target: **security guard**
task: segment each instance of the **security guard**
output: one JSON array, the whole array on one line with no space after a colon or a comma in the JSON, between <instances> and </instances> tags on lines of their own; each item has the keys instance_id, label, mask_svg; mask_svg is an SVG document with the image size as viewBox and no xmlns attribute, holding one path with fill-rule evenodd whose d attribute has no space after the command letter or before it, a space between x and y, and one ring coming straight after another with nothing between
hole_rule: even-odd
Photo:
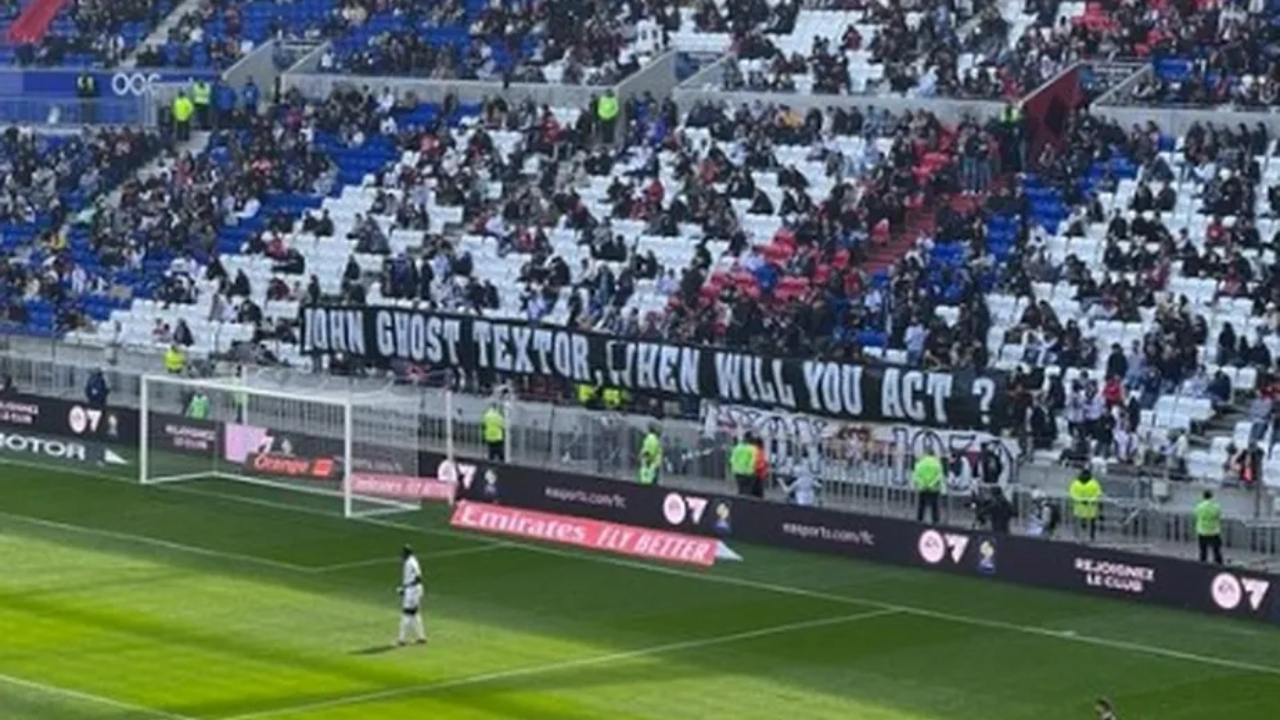
<instances>
[{"instance_id":1,"label":"security guard","mask_svg":"<svg viewBox=\"0 0 1280 720\"><path fill-rule=\"evenodd\" d=\"M1069 487L1069 496L1072 503L1073 513L1077 521L1077 534L1086 533L1090 541L1096 540L1100 510L1099 506L1102 492L1101 485L1088 469L1083 469L1071 483Z\"/></svg>"},{"instance_id":2,"label":"security guard","mask_svg":"<svg viewBox=\"0 0 1280 720\"><path fill-rule=\"evenodd\" d=\"M173 101L172 111L175 127L176 138L178 142L185 142L191 139L191 123L195 110L194 102L185 93L180 91Z\"/></svg>"},{"instance_id":3,"label":"security guard","mask_svg":"<svg viewBox=\"0 0 1280 720\"><path fill-rule=\"evenodd\" d=\"M655 485L659 483L659 476L663 458L663 451L659 435L659 426L655 423L650 425L649 429L642 442L640 452L639 480L641 484L650 485Z\"/></svg>"},{"instance_id":4,"label":"security guard","mask_svg":"<svg viewBox=\"0 0 1280 720\"><path fill-rule=\"evenodd\" d=\"M738 495L747 496L751 494L756 480L756 471L758 447L754 442L753 435L749 431L734 445L730 453L729 463L737 488Z\"/></svg>"},{"instance_id":5,"label":"security guard","mask_svg":"<svg viewBox=\"0 0 1280 720\"><path fill-rule=\"evenodd\" d=\"M186 358L183 352L178 345L172 344L165 353L163 359L164 369L170 374L180 374L184 372L186 365Z\"/></svg>"},{"instance_id":6,"label":"security guard","mask_svg":"<svg viewBox=\"0 0 1280 720\"><path fill-rule=\"evenodd\" d=\"M617 122L620 110L618 99L610 89L598 99L596 106L597 117L600 123L602 142L607 145L611 145L615 142Z\"/></svg>"},{"instance_id":7,"label":"security guard","mask_svg":"<svg viewBox=\"0 0 1280 720\"><path fill-rule=\"evenodd\" d=\"M584 383L576 386L576 391L575 393L577 401L585 408L591 408L595 406L598 397L597 388L593 385Z\"/></svg>"},{"instance_id":8,"label":"security guard","mask_svg":"<svg viewBox=\"0 0 1280 720\"><path fill-rule=\"evenodd\" d=\"M493 403L482 415L481 426L483 440L488 450L488 460L492 462L505 462L506 458L505 445L505 430L506 420L497 403Z\"/></svg>"},{"instance_id":9,"label":"security guard","mask_svg":"<svg viewBox=\"0 0 1280 720\"><path fill-rule=\"evenodd\" d=\"M940 523L940 498L943 488L945 471L941 461L932 450L926 450L917 460L913 468L913 483L917 493L917 522L924 522L927 510L930 523L936 525Z\"/></svg>"},{"instance_id":10,"label":"security guard","mask_svg":"<svg viewBox=\"0 0 1280 720\"><path fill-rule=\"evenodd\" d=\"M208 130L210 126L212 95L212 88L206 80L202 79L192 82L192 101L194 105L197 127L202 130Z\"/></svg>"},{"instance_id":11,"label":"security guard","mask_svg":"<svg viewBox=\"0 0 1280 720\"><path fill-rule=\"evenodd\" d=\"M86 124L92 124L96 122L98 90L96 78L90 72L83 72L78 75L76 82L76 88L77 96L80 100L81 112L81 121Z\"/></svg>"},{"instance_id":12,"label":"security guard","mask_svg":"<svg viewBox=\"0 0 1280 720\"><path fill-rule=\"evenodd\" d=\"M1222 514L1222 509L1211 490L1204 490L1203 499L1194 507L1195 524L1199 547L1199 562L1207 562L1211 551L1213 558L1213 562L1218 565L1223 565L1221 528Z\"/></svg>"},{"instance_id":13,"label":"security guard","mask_svg":"<svg viewBox=\"0 0 1280 720\"><path fill-rule=\"evenodd\" d=\"M203 420L208 418L209 408L209 398L202 392L197 390L192 397L187 407L187 417L193 419Z\"/></svg>"},{"instance_id":14,"label":"security guard","mask_svg":"<svg viewBox=\"0 0 1280 720\"><path fill-rule=\"evenodd\" d=\"M612 387L606 387L600 394L603 407L608 410L619 410L623 405L625 401L625 394L621 389Z\"/></svg>"}]
</instances>

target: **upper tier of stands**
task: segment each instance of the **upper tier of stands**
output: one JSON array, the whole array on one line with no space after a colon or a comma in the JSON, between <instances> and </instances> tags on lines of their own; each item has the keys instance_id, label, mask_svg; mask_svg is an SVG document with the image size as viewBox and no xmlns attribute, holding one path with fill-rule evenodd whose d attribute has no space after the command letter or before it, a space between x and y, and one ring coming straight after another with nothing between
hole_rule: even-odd
<instances>
[{"instance_id":1,"label":"upper tier of stands","mask_svg":"<svg viewBox=\"0 0 1280 720\"><path fill-rule=\"evenodd\" d=\"M150 344L155 317L184 318L196 351L225 350L233 339L287 338L291 331L270 321L291 319L303 294L361 294L371 301L425 299L448 309L533 317L632 332L665 332L691 339L749 346L777 331L790 352L846 353L887 344L885 308L865 302L858 293L887 281L852 270L853 263L903 224L906 209L954 189L954 132L927 116L867 121L858 114L803 119L777 109L762 117L695 107L681 126L672 107L650 107L650 120L623 157L588 153L593 130L590 114L521 107L477 123L473 106L441 120L437 106L398 111L389 120L361 102L333 103L362 135L344 134L321 113L299 131L333 164L335 184L265 188L255 200L241 199L213 238L189 239L180 254L204 264L194 268L183 258L166 282L134 285L138 299L129 311L115 314L122 328L104 322L92 337ZM177 248L167 235L164 254L135 232L128 243L149 246L142 268L150 278ZM233 282L243 270L243 283L222 286L206 272L214 257ZM554 151L566 160L571 148L581 149L581 169L552 161ZM386 129L440 121L437 130L382 133ZM267 345L283 359L298 360L289 343ZM348 281L366 276L379 278L364 291ZM96 236L88 227L72 233L72 243ZM751 128L746 145L730 141L735 132ZM815 147L816 127L826 124L825 142ZM224 193L241 186L229 183L210 190ZM246 297L258 309L235 308Z\"/></svg>"},{"instance_id":2,"label":"upper tier of stands","mask_svg":"<svg viewBox=\"0 0 1280 720\"><path fill-rule=\"evenodd\" d=\"M652 10L637 2L578 3L565 0L537 3L458 0L428 4L397 0L379 3L372 0L300 0L286 4L262 1L242 3L216 1L182 17L164 45L144 50L139 63L145 66L227 67L260 43L273 38L300 39L333 38L335 47L324 59L322 69L360 74L472 79L509 75L517 81L608 85L638 69L639 63L662 48L659 23L666 22L662 2Z\"/></svg>"},{"instance_id":3,"label":"upper tier of stands","mask_svg":"<svg viewBox=\"0 0 1280 720\"><path fill-rule=\"evenodd\" d=\"M0 46L0 63L15 63L20 65L59 66L114 66L130 54L178 4L173 0L71 0L55 17L43 38L36 45Z\"/></svg>"}]
</instances>

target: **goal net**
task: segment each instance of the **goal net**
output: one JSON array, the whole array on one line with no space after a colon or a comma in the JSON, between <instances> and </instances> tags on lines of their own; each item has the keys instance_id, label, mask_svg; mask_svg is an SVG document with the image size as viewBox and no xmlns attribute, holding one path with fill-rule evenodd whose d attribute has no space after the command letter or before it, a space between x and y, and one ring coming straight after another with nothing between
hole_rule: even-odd
<instances>
[{"instance_id":1,"label":"goal net","mask_svg":"<svg viewBox=\"0 0 1280 720\"><path fill-rule=\"evenodd\" d=\"M422 395L368 390L284 387L250 377L196 379L173 376L145 376L141 385L140 481L145 484L200 480L233 484L228 492L271 494L284 490L304 493L322 504L340 498L344 516L355 517L412 511L421 507L424 500L449 500L453 487L432 477L436 468L421 472Z\"/></svg>"}]
</instances>

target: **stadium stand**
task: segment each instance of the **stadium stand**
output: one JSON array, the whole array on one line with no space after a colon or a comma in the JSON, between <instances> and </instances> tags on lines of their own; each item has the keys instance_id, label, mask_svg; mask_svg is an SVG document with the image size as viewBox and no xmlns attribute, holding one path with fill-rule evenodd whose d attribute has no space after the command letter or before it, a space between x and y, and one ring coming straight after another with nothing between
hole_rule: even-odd
<instances>
[{"instance_id":1,"label":"stadium stand","mask_svg":"<svg viewBox=\"0 0 1280 720\"><path fill-rule=\"evenodd\" d=\"M168 67L227 68L257 47L271 39L296 40L314 40L353 32L367 22L375 28L387 17L401 12L409 3L339 2L332 0L303 0L287 3L252 1L213 0L183 14L169 30L164 44L142 48L137 57L139 67Z\"/></svg>"},{"instance_id":2,"label":"stadium stand","mask_svg":"<svg viewBox=\"0 0 1280 720\"><path fill-rule=\"evenodd\" d=\"M340 295L355 292L353 278L380 274L367 300L428 301L450 309L522 316L633 333L675 322L686 338L748 346L767 336L764 328L779 328L794 351L848 352L848 348L886 344L881 309L856 300L856 293L869 283L883 284L886 276L837 272L861 261L872 261L906 224L907 210L956 190L955 133L927 115L865 120L859 113L804 118L777 108L760 117L713 107L693 107L680 125L673 106L652 109L652 118L632 134L641 141L618 161L601 152L586 154L583 171L568 175L554 162L527 180L517 171L530 156L565 157L566 147L590 152L591 114L526 106L484 108L461 108L435 131L422 130L396 140L375 131L436 121L441 108L426 106L380 116L375 104L358 96L328 104L369 135L343 138L318 114L312 141L338 165L334 192L295 185L242 212L241 222L220 232L215 277L235 281L242 271L256 306L306 294ZM160 313L186 316L197 352L226 348L227 338L262 338L263 328L245 324L209 332L209 317L229 318L233 298L249 294L182 279L183 293L172 294L170 284L142 289L134 309L116 314L126 338L145 338ZM463 158L491 162L489 197L464 194L471 171L460 168ZM748 148L733 150L729 139L746 126L762 129ZM815 315L805 302L821 289L834 298L832 306ZM183 259L176 274L200 280L207 268L191 269ZM825 149L812 149L824 121L832 134ZM272 312L280 319L296 316L296 305L285 302ZM300 361L287 344L272 347L283 360ZM735 323L723 323L722 307L735 306ZM461 232L455 244L440 237L446 228ZM98 329L100 342L116 330L106 323Z\"/></svg>"},{"instance_id":3,"label":"stadium stand","mask_svg":"<svg viewBox=\"0 0 1280 720\"><path fill-rule=\"evenodd\" d=\"M945 369L988 366L1010 374L1012 434L1041 463L1094 458L1114 469L1214 481L1272 483L1278 281L1273 281L1280 176L1269 131L1180 126L1179 137L1077 115L1047 143L1020 126L874 109L877 95L893 101L1021 98L1084 55L1147 56L1155 79L1128 101L1267 103L1271 92L1258 41L1240 39L1238 27L1269 12L1158 3L1149 13L1130 5L1066 2L791 3L601 4L579 23L547 22L575 4L254 2L216 0L173 22L167 43L138 52L140 67L226 68L270 39L334 39L318 70L365 76L400 74L429 79L499 79L559 85L612 85L664 48L733 55L730 88L866 96L812 113L786 106L786 94L743 107L631 99L616 155L591 108L512 102L432 102L344 91L320 102L294 95L260 119L239 116L233 127L164 157L160 168L127 180L162 144L150 134L122 142L107 134L4 141L5 163L21 169L47 141L59 200L49 216L31 214L48 194L44 168L4 190L7 317L40 335L154 350L177 340L197 355L232 352L241 359L301 365L293 322L299 303L319 297L411 304L748 348L765 338L792 353ZM10 52L20 64L113 63L155 27L170 5L134 2L111 10L83 2L64 12L40 46ZM102 149L120 143L145 147L117 155ZM93 202L117 185L119 201Z\"/></svg>"},{"instance_id":4,"label":"stadium stand","mask_svg":"<svg viewBox=\"0 0 1280 720\"><path fill-rule=\"evenodd\" d=\"M411 5L403 12L369 21L359 30L336 43L333 69L357 74L428 77L443 79L487 79L505 77L511 81L576 85L611 85L640 69L642 49L635 46L637 23L666 24L662 4L658 2L656 17L650 17L641 3L608 3L588 4L559 0L540 4L488 3L468 0L443 3L429 9Z\"/></svg>"},{"instance_id":5,"label":"stadium stand","mask_svg":"<svg viewBox=\"0 0 1280 720\"><path fill-rule=\"evenodd\" d=\"M45 135L11 126L0 133L0 166L6 179L0 195L0 231L5 255L3 293L7 321L22 328L24 332L50 337L106 317L110 310L129 307L127 300L109 292L100 254L102 247L69 241L58 228L82 211L90 211L93 201L126 179L159 151L159 136L129 129L88 132L81 136Z\"/></svg>"},{"instance_id":6,"label":"stadium stand","mask_svg":"<svg viewBox=\"0 0 1280 720\"><path fill-rule=\"evenodd\" d=\"M47 29L22 39L28 41L16 47L0 49L0 61L39 66L115 66L133 51L174 7L173 0L74 0L66 3Z\"/></svg>"},{"instance_id":7,"label":"stadium stand","mask_svg":"<svg viewBox=\"0 0 1280 720\"><path fill-rule=\"evenodd\" d=\"M1274 484L1280 462L1252 458L1272 437L1277 339L1274 210L1258 185L1275 184L1280 170L1270 159L1274 145L1264 129L1242 132L1198 126L1178 140L1151 128L1131 131L1081 115L1073 127L1063 153L1052 158L1041 174L1026 175L1014 194L993 198L969 237L942 237L926 254L928 266L942 273L970 266L984 267L992 323L985 343L996 366L1014 372L1016 413L1029 419L1024 430L1033 446L1053 456L1060 452L1113 459L1122 463L1160 462L1175 475ZM1215 425L1226 432L1214 434L1208 447L1192 448L1190 437L1210 434ZM952 319L963 311L951 303L937 314Z\"/></svg>"},{"instance_id":8,"label":"stadium stand","mask_svg":"<svg viewBox=\"0 0 1280 720\"><path fill-rule=\"evenodd\" d=\"M724 88L826 94L888 94L996 99L1022 96L1077 59L1064 51L1071 34L1063 32L1075 4L1063 3L1059 14L1048 14L1062 22L1043 24L1045 13L1025 9L1019 0L993 0L956 7L944 2L847 4L848 10L835 9L845 4L837 3L821 11L799 9L793 22L784 30L772 28L745 33L735 47L738 61L726 78Z\"/></svg>"}]
</instances>

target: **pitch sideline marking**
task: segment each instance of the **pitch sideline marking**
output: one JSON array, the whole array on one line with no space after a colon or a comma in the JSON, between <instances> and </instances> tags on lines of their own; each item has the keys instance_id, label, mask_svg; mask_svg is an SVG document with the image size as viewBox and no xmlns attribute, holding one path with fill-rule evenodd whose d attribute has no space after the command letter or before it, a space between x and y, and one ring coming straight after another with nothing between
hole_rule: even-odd
<instances>
[{"instance_id":1,"label":"pitch sideline marking","mask_svg":"<svg viewBox=\"0 0 1280 720\"><path fill-rule=\"evenodd\" d=\"M1280 667L1271 666L1176 650L1140 643L1110 639L1051 628L1021 625L1002 621L943 612L871 599L723 575L713 575L597 554L566 550L528 543L500 540L454 530L429 528L375 518L361 518L362 522L396 530L447 537L460 537L487 544L502 544L507 548L639 570L659 574L754 589L771 593L823 600L839 604L863 606L973 626L1024 634L1234 670L1280 676ZM290 512L334 519L340 516L319 509L174 485L158 485L157 488L178 493L233 501ZM46 471L53 469L70 475L133 484L125 478L76 468L57 467L0 457L0 463Z\"/></svg>"},{"instance_id":2,"label":"pitch sideline marking","mask_svg":"<svg viewBox=\"0 0 1280 720\"><path fill-rule=\"evenodd\" d=\"M793 632L856 622L903 613L889 609L878 609L852 614L795 622L713 637L674 642L665 644L525 667L479 674L449 680L388 689L220 718L219 720L257 720L370 703L458 688L608 664L689 650L707 648Z\"/></svg>"},{"instance_id":3,"label":"pitch sideline marking","mask_svg":"<svg viewBox=\"0 0 1280 720\"><path fill-rule=\"evenodd\" d=\"M191 717L119 700L104 696L0 673L0 683L81 701L132 713L142 714L160 720L198 720Z\"/></svg>"},{"instance_id":4,"label":"pitch sideline marking","mask_svg":"<svg viewBox=\"0 0 1280 720\"><path fill-rule=\"evenodd\" d=\"M174 552L257 565L264 567L292 572L306 572L314 569L305 566L254 556L222 551L170 541L149 536L78 525L31 516L21 515L0 511L0 518L69 533L93 536L158 548Z\"/></svg>"},{"instance_id":5,"label":"pitch sideline marking","mask_svg":"<svg viewBox=\"0 0 1280 720\"><path fill-rule=\"evenodd\" d=\"M296 573L321 574L399 562L399 558L393 556L373 558L321 566L300 565L256 556L217 550L163 539L150 536L74 524L0 511L0 519L18 522L68 533L93 536L157 548L173 552L249 564ZM505 544L480 545L423 553L419 553L418 558L426 560L489 552L506 548Z\"/></svg>"}]
</instances>

